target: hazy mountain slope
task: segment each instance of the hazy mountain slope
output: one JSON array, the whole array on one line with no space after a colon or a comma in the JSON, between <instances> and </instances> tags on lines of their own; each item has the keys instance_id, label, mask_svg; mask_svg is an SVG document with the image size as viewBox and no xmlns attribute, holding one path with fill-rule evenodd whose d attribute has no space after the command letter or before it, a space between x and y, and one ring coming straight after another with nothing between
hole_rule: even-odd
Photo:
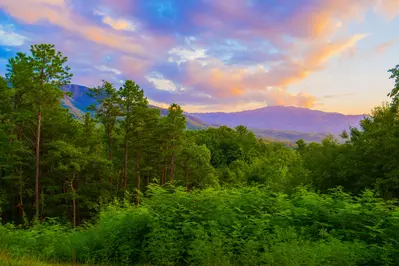
<instances>
[{"instance_id":1,"label":"hazy mountain slope","mask_svg":"<svg viewBox=\"0 0 399 266\"><path fill-rule=\"evenodd\" d=\"M257 136L266 140L271 140L283 142L289 142L293 143L300 139L303 139L304 141L311 142L320 142L324 139L329 136L329 133L308 133L292 131L271 130L265 129L251 129Z\"/></svg>"},{"instance_id":2,"label":"hazy mountain slope","mask_svg":"<svg viewBox=\"0 0 399 266\"><path fill-rule=\"evenodd\" d=\"M67 92L72 92L72 97L65 97L62 101L63 106L69 108L74 116L78 118L82 117L87 110L88 106L96 103L96 101L92 98L87 95L88 88L84 86L73 84L69 84L71 85L64 86L63 90ZM192 129L199 129L205 128L209 127L199 119L185 112L185 116L187 121L187 128ZM150 105L151 108L156 108L160 110L162 115L167 115L167 109L161 108L156 106Z\"/></svg>"},{"instance_id":3,"label":"hazy mountain slope","mask_svg":"<svg viewBox=\"0 0 399 266\"><path fill-rule=\"evenodd\" d=\"M85 112L87 111L86 108L91 105L97 102L96 101L96 100L87 95L88 89L88 87L83 86L74 84L70 84L63 87L63 90L67 92L72 92L72 97L70 98L68 97L70 102L69 104L82 111Z\"/></svg>"},{"instance_id":4,"label":"hazy mountain slope","mask_svg":"<svg viewBox=\"0 0 399 266\"><path fill-rule=\"evenodd\" d=\"M192 129L201 129L223 125L234 127L241 124L247 126L259 137L269 140L287 142L294 142L300 139L307 141L319 142L331 133L337 135L349 125L357 125L363 117L362 115L354 116L350 116L334 113L328 113L301 108L276 106L274 107L267 107L255 110L250 110L241 112L229 113L184 113L187 120L187 128ZM67 97L63 100L62 104L71 110L72 114L79 118L87 111L87 107L96 102L91 97L87 96L88 88L80 85L71 84L64 87L65 91L74 93L72 97ZM162 115L167 115L167 109L151 105L149 107L159 109Z\"/></svg>"},{"instance_id":5,"label":"hazy mountain slope","mask_svg":"<svg viewBox=\"0 0 399 266\"><path fill-rule=\"evenodd\" d=\"M313 133L327 133L338 134L350 126L357 126L364 115L345 115L337 113L330 113L303 108L276 106L272 106L253 110L230 113L196 113L190 114L209 124L214 124L225 125L230 127L234 127L238 125L243 125L253 129L262 129L290 131Z\"/></svg>"},{"instance_id":6,"label":"hazy mountain slope","mask_svg":"<svg viewBox=\"0 0 399 266\"><path fill-rule=\"evenodd\" d=\"M205 123L196 117L193 116L188 113L184 113L187 123L187 128L190 129L204 129L209 127L209 125ZM155 108L160 110L161 116L166 116L168 112L168 110L164 108L158 107L153 105L149 105L150 108Z\"/></svg>"}]
</instances>

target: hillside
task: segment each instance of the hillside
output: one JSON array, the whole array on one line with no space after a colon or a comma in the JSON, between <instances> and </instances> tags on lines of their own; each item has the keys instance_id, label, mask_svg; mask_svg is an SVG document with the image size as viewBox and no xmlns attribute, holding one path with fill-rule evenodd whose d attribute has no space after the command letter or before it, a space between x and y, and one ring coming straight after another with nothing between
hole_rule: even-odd
<instances>
[{"instance_id":1,"label":"hillside","mask_svg":"<svg viewBox=\"0 0 399 266\"><path fill-rule=\"evenodd\" d=\"M214 124L225 125L231 127L242 125L252 129L263 129L283 131L292 131L310 133L330 133L335 135L341 133L342 131L350 126L357 126L364 115L345 115L337 113L330 113L302 108L278 106L271 106L258 109L239 112L225 113L220 112L210 113L196 113L190 114L209 124Z\"/></svg>"},{"instance_id":2,"label":"hillside","mask_svg":"<svg viewBox=\"0 0 399 266\"><path fill-rule=\"evenodd\" d=\"M87 110L88 106L97 102L86 94L88 92L88 88L84 86L73 84L71 84L64 87L63 88L64 91L72 93L72 97L65 97L62 102L63 106L64 106L70 109L72 114L78 118L82 117ZM187 128L192 130L205 128L209 127L199 119L186 113L185 115L187 122ZM167 109L162 108L152 105L149 106L152 108L156 108L160 110L162 116L167 115Z\"/></svg>"},{"instance_id":3,"label":"hillside","mask_svg":"<svg viewBox=\"0 0 399 266\"><path fill-rule=\"evenodd\" d=\"M263 129L251 129L257 136L266 140L273 141L285 142L289 143L293 143L300 139L302 139L307 142L320 142L324 139L329 136L329 133L308 133L292 131L273 130Z\"/></svg>"},{"instance_id":4,"label":"hillside","mask_svg":"<svg viewBox=\"0 0 399 266\"><path fill-rule=\"evenodd\" d=\"M232 127L243 125L248 127L259 137L269 141L294 142L300 139L311 142L319 142L330 134L337 135L350 126L356 126L363 117L363 115L346 115L335 113L329 113L302 108L274 106L260 109L229 113L185 113L188 129L204 129L210 127L217 127L221 125ZM66 97L63 101L63 105L71 110L76 117L81 117L87 111L87 107L96 101L87 95L88 88L80 85L72 84L64 87L65 91L73 93L72 97ZM149 107L159 109L162 115L167 115L167 109L151 105Z\"/></svg>"}]
</instances>

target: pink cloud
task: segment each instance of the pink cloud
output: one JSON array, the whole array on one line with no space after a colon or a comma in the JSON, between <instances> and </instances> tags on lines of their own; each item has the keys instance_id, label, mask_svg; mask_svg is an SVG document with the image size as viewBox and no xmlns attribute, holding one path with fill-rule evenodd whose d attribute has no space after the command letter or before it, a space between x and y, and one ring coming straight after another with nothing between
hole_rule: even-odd
<instances>
[{"instance_id":1,"label":"pink cloud","mask_svg":"<svg viewBox=\"0 0 399 266\"><path fill-rule=\"evenodd\" d=\"M24 24L41 24L50 23L64 30L53 38L70 57L71 61L99 66L103 64L102 60L112 51L115 55L113 61L101 69L115 69L119 71L93 76L79 75L78 80L86 85L94 85L100 83L100 79L116 79L112 74L122 72L123 76L141 81L150 73L156 69L158 62L166 62L172 55L176 57L187 57L185 61L171 60L182 64L177 67L182 74L169 79L178 87L185 87L184 91L177 90L179 94L196 95L206 95L211 105L220 102L227 106L233 107L239 104L266 102L276 104L312 107L319 103L314 96L301 93L291 93L288 86L306 78L312 73L325 67L332 58L345 54L354 55L357 43L367 37L366 33L343 37L345 33L340 29L354 18L361 20L370 7L387 17L395 17L399 12L399 1L393 0L380 1L376 0L359 0L355 1L339 0L304 0L289 13L281 15L279 9L270 5L270 12L249 9L246 1L238 0L202 1L210 9L203 11L189 10L188 23L177 28L186 30L193 25L198 27L193 31L198 40L199 47L189 47L190 54L177 46L178 39L172 30L168 32L153 30L149 22L144 21L142 29L137 30L132 23L140 1L118 0L102 0L95 3L106 7L110 14L105 14L97 21L91 21L89 17L78 14L66 0L1 0L0 7ZM281 56L273 61L268 59L244 66L234 63L228 64L217 54L207 54L207 48L226 39L234 39L249 50L260 40L271 43L270 47L276 49ZM376 51L383 51L397 42L380 44ZM280 0L279 4L289 7L294 3L290 0ZM80 54L83 50L88 53L87 57ZM204 103L198 98L198 106ZM326 42L330 37L332 42ZM95 9L87 11L92 13Z\"/></svg>"},{"instance_id":2,"label":"pink cloud","mask_svg":"<svg viewBox=\"0 0 399 266\"><path fill-rule=\"evenodd\" d=\"M342 54L355 47L356 43L368 36L364 34L358 34L345 39L340 39L328 44L321 42L304 51L307 53L300 60L287 59L272 66L267 70L260 67L252 70L246 68L234 66L227 66L217 59L208 60L205 66L199 61L188 61L183 65L186 70L184 78L180 81L181 85L204 93L220 101L231 101L236 102L242 99L249 99L254 100L254 92L258 100L269 101L276 104L287 105L291 105L305 107L313 107L316 103L316 98L312 96L303 93L293 94L288 91L286 87L305 78L313 72L323 68L327 61L331 58ZM264 97L260 100L258 97Z\"/></svg>"},{"instance_id":3,"label":"pink cloud","mask_svg":"<svg viewBox=\"0 0 399 266\"><path fill-rule=\"evenodd\" d=\"M378 0L375 2L377 2L375 6L375 10L380 13L384 15L388 20L392 20L393 19L397 16L399 15L399 1L395 0Z\"/></svg>"},{"instance_id":4,"label":"pink cloud","mask_svg":"<svg viewBox=\"0 0 399 266\"><path fill-rule=\"evenodd\" d=\"M390 48L398 44L399 43L399 39L396 38L386 42L384 42L380 44L375 48L375 52L379 53L377 54L382 54L388 50Z\"/></svg>"},{"instance_id":5,"label":"pink cloud","mask_svg":"<svg viewBox=\"0 0 399 266\"><path fill-rule=\"evenodd\" d=\"M79 15L74 14L67 4L67 3L61 0L22 0L17 2L14 0L4 0L0 2L0 7L4 8L9 14L25 23L32 24L39 23L43 21L47 21L79 36L82 38L107 47L131 54L138 54L142 56L152 56L155 51L149 49L157 49L158 46L155 43L163 45L162 49L173 44L173 39L166 36L150 36L126 35L117 33L100 27L92 23Z\"/></svg>"}]
</instances>

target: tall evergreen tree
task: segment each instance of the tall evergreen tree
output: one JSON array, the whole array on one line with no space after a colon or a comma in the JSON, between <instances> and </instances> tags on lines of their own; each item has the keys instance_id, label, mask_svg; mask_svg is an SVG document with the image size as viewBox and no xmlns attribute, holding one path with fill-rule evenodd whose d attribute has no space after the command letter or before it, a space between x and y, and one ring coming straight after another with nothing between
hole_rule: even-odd
<instances>
[{"instance_id":1,"label":"tall evergreen tree","mask_svg":"<svg viewBox=\"0 0 399 266\"><path fill-rule=\"evenodd\" d=\"M104 80L102 86L91 88L88 94L97 100L97 104L91 105L88 109L96 112L96 117L104 127L107 140L108 152L108 158L111 164L111 174L109 180L110 184L112 184L112 176L113 146L114 135L117 124L117 120L121 113L119 102L119 96L116 90L112 84Z\"/></svg>"},{"instance_id":2,"label":"tall evergreen tree","mask_svg":"<svg viewBox=\"0 0 399 266\"><path fill-rule=\"evenodd\" d=\"M170 179L173 183L175 176L175 155L176 151L180 144L182 140L186 126L186 120L182 110L180 106L174 103L168 109L168 114L166 118L166 135L168 143L168 147L171 155L170 160Z\"/></svg>"},{"instance_id":3,"label":"tall evergreen tree","mask_svg":"<svg viewBox=\"0 0 399 266\"><path fill-rule=\"evenodd\" d=\"M127 188L128 160L129 142L130 138L135 138L135 142L139 142L141 141L138 135L143 131L144 119L144 114L146 109L148 109L148 103L147 98L144 97L144 92L137 84L130 80L127 80L119 91L120 100L121 108L121 114L123 118L121 121L124 137L124 153L123 180L124 178L123 185L125 191ZM139 192L140 188L139 163L140 157L140 143L135 143L136 151L135 175L136 177L136 188Z\"/></svg>"},{"instance_id":4,"label":"tall evergreen tree","mask_svg":"<svg viewBox=\"0 0 399 266\"><path fill-rule=\"evenodd\" d=\"M26 56L22 54L18 54L15 58L10 60L7 76L17 89L15 96L15 105L18 103L23 94L27 93L27 101L31 106L36 114L36 138L35 143L36 151L35 156L36 160L35 167L35 201L36 217L39 218L39 204L40 160L40 152L41 130L42 119L47 115L42 112L54 106L58 106L64 93L60 88L70 82L72 75L68 66L66 66L67 58L63 56L61 52L55 50L54 45L50 44L40 44L38 45L32 45L30 51L32 55Z\"/></svg>"}]
</instances>

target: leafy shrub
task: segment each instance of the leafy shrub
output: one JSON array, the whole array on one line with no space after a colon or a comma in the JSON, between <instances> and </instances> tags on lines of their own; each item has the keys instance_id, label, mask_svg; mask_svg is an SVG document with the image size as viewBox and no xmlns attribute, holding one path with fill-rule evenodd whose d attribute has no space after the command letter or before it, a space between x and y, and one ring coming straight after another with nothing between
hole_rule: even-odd
<instances>
[{"instance_id":1,"label":"leafy shrub","mask_svg":"<svg viewBox=\"0 0 399 266\"><path fill-rule=\"evenodd\" d=\"M60 225L48 223L34 227L29 230L19 230L9 226L0 228L0 247L8 249L13 255L31 254L32 256L40 254L46 259L66 261L71 257L72 248L76 248L78 261L109 264L114 263L127 265L148 263L152 265L399 265L399 209L394 202L386 202L374 196L373 192L365 191L360 197L351 197L339 188L331 190L328 195L320 194L301 188L296 189L290 196L282 193L276 193L264 187L247 187L217 190L209 189L188 193L178 189L151 187L148 196L139 207L121 203L114 204L102 211L96 223L83 228L71 231Z\"/></svg>"}]
</instances>

